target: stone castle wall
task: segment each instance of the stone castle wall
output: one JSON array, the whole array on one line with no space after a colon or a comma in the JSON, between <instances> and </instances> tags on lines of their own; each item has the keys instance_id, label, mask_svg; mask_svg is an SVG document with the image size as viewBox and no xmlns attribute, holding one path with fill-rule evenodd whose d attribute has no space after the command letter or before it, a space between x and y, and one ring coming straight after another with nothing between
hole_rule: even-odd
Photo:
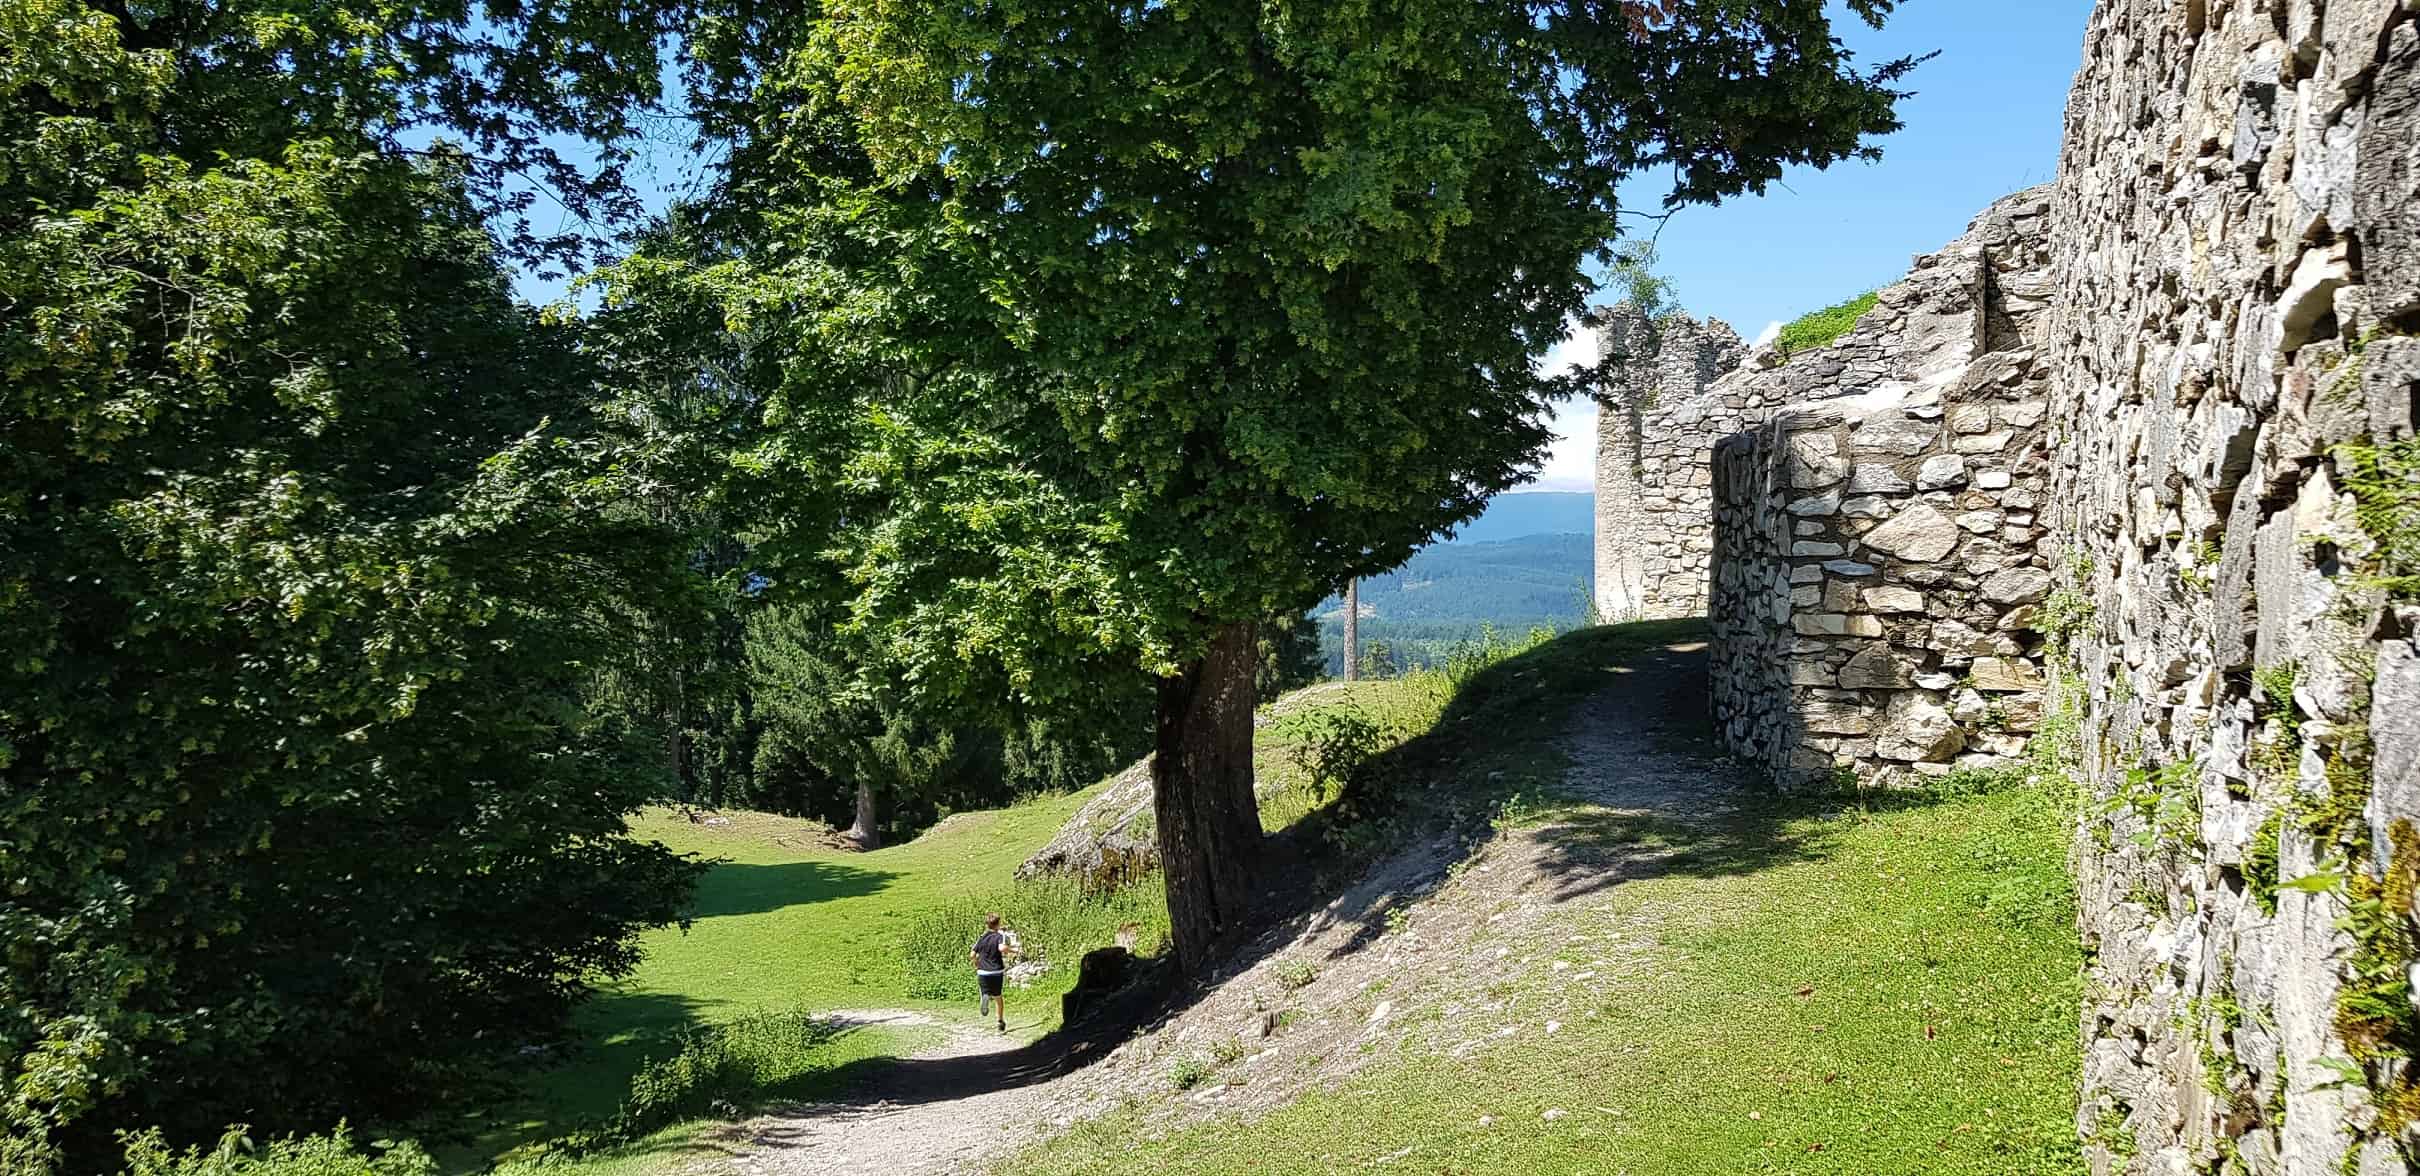
<instances>
[{"instance_id":1,"label":"stone castle wall","mask_svg":"<svg viewBox=\"0 0 2420 1176\"><path fill-rule=\"evenodd\" d=\"M1996 204L1958 244L1927 259L1835 346L1790 358L1764 351L1675 405L1645 405L1611 424L1640 493L1614 511L1647 616L1686 612L1695 553L1712 567L1716 719L1727 745L1788 783L1846 768L1870 782L2000 764L2026 746L2077 786L2079 922L2089 959L2079 1129L2093 1172L2379 1175L2412 1171L2420 1151L2420 497L2420 0L2100 0L2085 45L2057 186ZM1701 439L1736 424L1706 462Z\"/></svg>"},{"instance_id":2,"label":"stone castle wall","mask_svg":"<svg viewBox=\"0 0 2420 1176\"><path fill-rule=\"evenodd\" d=\"M2415 494L2408 449L2391 449L2384 474L2352 447L2410 438L2420 342L2420 4L2405 0L2103 0L2092 19L2070 111L2052 231L2059 304L2042 361L2050 366L2063 649L2050 666L2075 724L2084 813L2077 846L2082 928L2090 954L2083 1105L2078 1116L2095 1172L2383 1173L2409 1172L2420 1102L2410 1051L2420 1044L2409 973L2420 931L2411 907L2420 814L2420 609L2402 576L2420 515L2363 520L2356 508Z\"/></svg>"},{"instance_id":3,"label":"stone castle wall","mask_svg":"<svg viewBox=\"0 0 2420 1176\"><path fill-rule=\"evenodd\" d=\"M1957 243L1919 260L1909 277L1879 293L1876 307L1833 346L1788 358L1766 355L1717 390L1741 399L1800 404L1720 443L1714 453L1714 714L1726 748L1791 786L1846 770L1871 783L2001 764L2020 754L2042 711L2035 618L2052 580L2037 546L2047 467L2040 443L2046 409L2045 367L2036 349L2045 322L2048 191L2040 188L1997 203Z\"/></svg>"},{"instance_id":4,"label":"stone castle wall","mask_svg":"<svg viewBox=\"0 0 2420 1176\"><path fill-rule=\"evenodd\" d=\"M1707 563L1711 546L1710 483L1705 456L1715 439L1740 428L1760 406L1726 399L1711 392L1718 378L1738 367L1745 349L1736 332L1719 320L1698 321L1678 312L1652 320L1626 302L1607 309L1597 321L1601 358L1611 373L1600 399L1595 494L1595 606L1607 621L1700 616L1706 608Z\"/></svg>"}]
</instances>

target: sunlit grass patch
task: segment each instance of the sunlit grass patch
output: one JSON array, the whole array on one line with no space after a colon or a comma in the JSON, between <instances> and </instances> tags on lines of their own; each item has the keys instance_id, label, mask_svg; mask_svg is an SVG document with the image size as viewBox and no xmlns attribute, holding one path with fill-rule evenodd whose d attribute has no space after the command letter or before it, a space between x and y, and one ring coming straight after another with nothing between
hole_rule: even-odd
<instances>
[{"instance_id":1,"label":"sunlit grass patch","mask_svg":"<svg viewBox=\"0 0 2420 1176\"><path fill-rule=\"evenodd\" d=\"M2080 985L2062 806L2055 795L2014 788L1856 812L1784 802L1727 832L1682 827L1581 806L1546 806L1522 815L1525 824L1608 851L1702 854L1704 868L1663 870L1609 888L1541 928L1538 946L1612 927L1648 949L1641 965L1590 978L1582 1012L1550 1036L1531 1028L1499 1046L1459 1058L1414 1054L1253 1120L1211 1122L1170 1131L1138 1109L1092 1121L1004 1166L1019 1172L1325 1172L1386 1162L1406 1170L1488 1172L1624 1171L1640 1176L1725 1172L2026 1174L2079 1170L2073 1123ZM1529 991L1573 972L1511 975L1488 997L1525 1003L1568 994ZM1787 853L1727 842L1749 828L1788 843Z\"/></svg>"}]
</instances>

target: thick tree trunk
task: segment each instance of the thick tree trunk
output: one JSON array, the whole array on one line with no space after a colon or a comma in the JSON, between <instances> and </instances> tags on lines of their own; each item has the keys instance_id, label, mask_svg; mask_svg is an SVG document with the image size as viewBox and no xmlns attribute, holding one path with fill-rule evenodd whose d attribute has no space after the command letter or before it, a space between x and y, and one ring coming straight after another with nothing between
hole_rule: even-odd
<instances>
[{"instance_id":1,"label":"thick tree trunk","mask_svg":"<svg viewBox=\"0 0 2420 1176\"><path fill-rule=\"evenodd\" d=\"M1204 656L1178 675L1159 680L1153 771L1157 833L1175 948L1181 969L1195 974L1214 958L1223 938L1241 929L1252 895L1252 875L1261 837L1253 784L1252 748L1255 651L1252 624L1239 622L1220 631Z\"/></svg>"},{"instance_id":2,"label":"thick tree trunk","mask_svg":"<svg viewBox=\"0 0 2420 1176\"><path fill-rule=\"evenodd\" d=\"M1358 582L1357 578L1349 581L1346 595L1343 637L1343 679L1348 682L1358 680L1359 669L1358 615L1359 611Z\"/></svg>"},{"instance_id":3,"label":"thick tree trunk","mask_svg":"<svg viewBox=\"0 0 2420 1176\"><path fill-rule=\"evenodd\" d=\"M869 783L861 780L856 784L854 825L844 834L859 845L861 850L871 850L879 847L880 841L874 791Z\"/></svg>"}]
</instances>

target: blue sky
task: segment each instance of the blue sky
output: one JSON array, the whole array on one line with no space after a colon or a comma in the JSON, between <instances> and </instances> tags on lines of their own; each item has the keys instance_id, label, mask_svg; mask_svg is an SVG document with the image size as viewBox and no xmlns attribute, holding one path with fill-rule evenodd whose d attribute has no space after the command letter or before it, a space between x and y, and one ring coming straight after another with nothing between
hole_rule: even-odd
<instances>
[{"instance_id":1,"label":"blue sky","mask_svg":"<svg viewBox=\"0 0 2420 1176\"><path fill-rule=\"evenodd\" d=\"M1915 255L1933 251L1960 235L1975 214L2001 196L2054 178L2068 89L2078 64L2091 0L1909 0L1879 33L1851 16L1834 14L1839 35L1864 63L1939 50L1904 85L1918 94L1900 106L1905 129L1883 140L1882 162L1795 170L1765 195L1683 211L1667 223L1658 240L1660 269L1674 281L1680 303L1693 314L1724 319L1751 340L1765 327L1897 279ZM1593 452L1594 406L1565 405L1556 420L1561 439L1532 490L1587 490ZM1559 369L1593 349L1593 340L1576 337L1547 357ZM1642 183L1632 199L1650 209L1660 191Z\"/></svg>"}]
</instances>

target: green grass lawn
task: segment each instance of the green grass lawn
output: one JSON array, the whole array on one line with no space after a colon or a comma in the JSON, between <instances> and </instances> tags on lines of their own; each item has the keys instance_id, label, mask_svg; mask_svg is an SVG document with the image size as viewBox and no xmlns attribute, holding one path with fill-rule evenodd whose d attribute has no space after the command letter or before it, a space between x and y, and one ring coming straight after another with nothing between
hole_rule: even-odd
<instances>
[{"instance_id":1,"label":"green grass lawn","mask_svg":"<svg viewBox=\"0 0 2420 1176\"><path fill-rule=\"evenodd\" d=\"M1044 798L1007 809L958 815L916 841L864 854L825 846L798 822L758 814L731 813L729 825L694 824L670 810L648 810L632 820L635 833L721 862L701 882L689 930L664 929L644 936L645 959L634 975L605 989L579 1013L574 1026L586 1044L562 1064L529 1073L524 1097L502 1104L493 1120L472 1125L479 1141L450 1155L455 1167L472 1167L518 1146L581 1128L614 1111L645 1060L670 1053L683 1029L757 1011L897 1006L974 1019L973 1008L913 997L900 947L904 930L924 913L1010 893L1011 872L1083 802L1082 793ZM914 1049L920 1037L868 1029L848 1035L828 1048L832 1063ZM1057 1001L1047 988L1015 1010L1011 1028L1032 1036L1056 1023ZM621 1163L596 1171L653 1171L657 1165ZM674 1138L638 1151L665 1154Z\"/></svg>"},{"instance_id":2,"label":"green grass lawn","mask_svg":"<svg viewBox=\"0 0 2420 1176\"><path fill-rule=\"evenodd\" d=\"M1774 803L1732 828L1697 835L1701 866L1625 882L1572 913L1554 932L1620 930L1656 942L1645 965L1600 982L1586 1013L1554 1034L1524 1033L1517 1043L1463 1058L1420 1058L1383 1064L1253 1121L1217 1121L1167 1134L1134 1109L1088 1123L1003 1167L1020 1173L1323 1172L1381 1164L1417 1172L1593 1172L1685 1176L1713 1173L2068 1173L2081 1171L2074 1131L2080 959L2064 862L2066 807L2037 791L2019 790L1871 812ZM1605 810L1560 810L1576 843L1635 841ZM1659 826L1659 842L1691 835Z\"/></svg>"}]
</instances>

